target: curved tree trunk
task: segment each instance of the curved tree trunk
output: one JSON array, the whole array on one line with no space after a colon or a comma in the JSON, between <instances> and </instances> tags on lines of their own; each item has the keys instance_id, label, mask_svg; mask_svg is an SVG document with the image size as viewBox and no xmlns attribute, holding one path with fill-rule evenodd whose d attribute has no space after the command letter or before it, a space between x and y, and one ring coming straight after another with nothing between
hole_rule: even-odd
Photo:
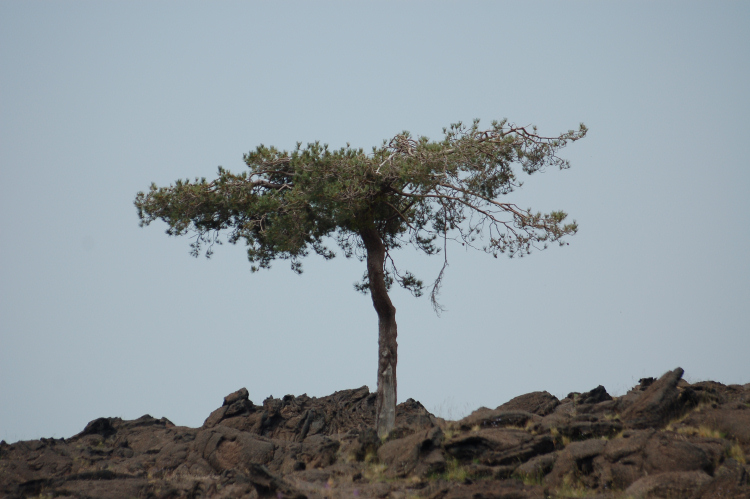
<instances>
[{"instance_id":1,"label":"curved tree trunk","mask_svg":"<svg viewBox=\"0 0 750 499\"><path fill-rule=\"evenodd\" d=\"M397 395L396 371L397 361L397 327L395 317L396 310L388 296L384 273L385 247L375 227L361 230L360 235L367 252L367 267L369 280L370 292L379 321L377 393L376 412L376 431L381 438L385 436L395 427L395 419Z\"/></svg>"}]
</instances>

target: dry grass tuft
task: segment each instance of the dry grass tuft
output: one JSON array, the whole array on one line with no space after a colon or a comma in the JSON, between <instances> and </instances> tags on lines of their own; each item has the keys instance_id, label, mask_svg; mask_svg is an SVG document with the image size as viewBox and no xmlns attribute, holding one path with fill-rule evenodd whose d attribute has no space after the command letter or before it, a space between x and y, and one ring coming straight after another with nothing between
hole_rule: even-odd
<instances>
[{"instance_id":1,"label":"dry grass tuft","mask_svg":"<svg viewBox=\"0 0 750 499\"><path fill-rule=\"evenodd\" d=\"M697 436L705 438L711 438L724 439L726 438L726 434L717 430L704 425L703 425L698 428L686 426L685 427L681 427L676 430L677 433L682 434Z\"/></svg>"},{"instance_id":2,"label":"dry grass tuft","mask_svg":"<svg viewBox=\"0 0 750 499\"><path fill-rule=\"evenodd\" d=\"M726 450L726 457L733 459L741 464L747 464L746 458L743 449L736 441L733 445L729 446Z\"/></svg>"}]
</instances>

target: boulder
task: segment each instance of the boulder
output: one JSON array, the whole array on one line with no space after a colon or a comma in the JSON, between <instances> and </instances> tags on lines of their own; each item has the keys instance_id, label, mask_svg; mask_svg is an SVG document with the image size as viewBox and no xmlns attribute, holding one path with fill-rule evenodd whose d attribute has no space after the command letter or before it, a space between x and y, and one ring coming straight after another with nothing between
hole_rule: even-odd
<instances>
[{"instance_id":1,"label":"boulder","mask_svg":"<svg viewBox=\"0 0 750 499\"><path fill-rule=\"evenodd\" d=\"M664 426L672 419L684 411L691 402L688 398L681 397L681 393L677 386L681 379L684 372L680 367L666 373L658 380L649 385L636 401L622 413L621 419L628 427L636 429L651 428L660 428Z\"/></svg>"},{"instance_id":2,"label":"boulder","mask_svg":"<svg viewBox=\"0 0 750 499\"><path fill-rule=\"evenodd\" d=\"M730 403L723 407L711 408L706 408L692 413L680 423L684 427L700 428L702 427L717 431L728 439L736 441L741 445L745 453L750 457L750 407L743 403L738 403Z\"/></svg>"},{"instance_id":3,"label":"boulder","mask_svg":"<svg viewBox=\"0 0 750 499\"><path fill-rule=\"evenodd\" d=\"M594 404L605 401L612 400L611 396L607 393L605 388L601 385L600 385L588 392L580 393L582 392L570 392L561 403L573 402L577 405L590 404Z\"/></svg>"},{"instance_id":4,"label":"boulder","mask_svg":"<svg viewBox=\"0 0 750 499\"><path fill-rule=\"evenodd\" d=\"M545 391L539 391L518 396L503 404L497 407L497 410L510 411L522 411L527 412L541 416L545 416L551 413L557 406L560 402L556 397Z\"/></svg>"},{"instance_id":5,"label":"boulder","mask_svg":"<svg viewBox=\"0 0 750 499\"><path fill-rule=\"evenodd\" d=\"M249 401L249 393L247 389L243 387L239 390L230 394L225 397L223 402L223 406L229 406L236 402L240 401L245 400Z\"/></svg>"},{"instance_id":6,"label":"boulder","mask_svg":"<svg viewBox=\"0 0 750 499\"><path fill-rule=\"evenodd\" d=\"M603 402L612 400L612 398L607 392L604 386L600 385L590 391L580 394L576 400L577 404L595 404Z\"/></svg>"},{"instance_id":7,"label":"boulder","mask_svg":"<svg viewBox=\"0 0 750 499\"><path fill-rule=\"evenodd\" d=\"M443 437L442 432L439 427L419 432L404 438L387 442L378 449L377 454L380 461L387 466L387 475L391 477L403 477L414 472L419 476L425 476L431 473L442 471L445 467L445 462L440 448Z\"/></svg>"},{"instance_id":8,"label":"boulder","mask_svg":"<svg viewBox=\"0 0 750 499\"><path fill-rule=\"evenodd\" d=\"M639 499L679 499L690 498L696 490L710 483L712 479L709 475L701 471L675 471L646 476L638 480L626 489L624 493L625 497L633 497Z\"/></svg>"},{"instance_id":9,"label":"boulder","mask_svg":"<svg viewBox=\"0 0 750 499\"><path fill-rule=\"evenodd\" d=\"M734 459L727 459L722 467L718 469L714 475L714 480L708 483L704 484L697 495L702 499L722 499L730 497L734 499L750 499L750 478L746 469Z\"/></svg>"},{"instance_id":10,"label":"boulder","mask_svg":"<svg viewBox=\"0 0 750 499\"><path fill-rule=\"evenodd\" d=\"M610 462L616 462L629 457L632 462L634 454L640 455L650 440L656 432L653 430L625 430L622 434L620 438L616 438L609 441L602 455Z\"/></svg>"},{"instance_id":11,"label":"boulder","mask_svg":"<svg viewBox=\"0 0 750 499\"><path fill-rule=\"evenodd\" d=\"M205 460L218 474L228 470L236 469L246 473L252 464L268 464L273 460L275 447L274 443L261 437L230 428L218 426L200 433L192 446L192 450Z\"/></svg>"},{"instance_id":12,"label":"boulder","mask_svg":"<svg viewBox=\"0 0 750 499\"><path fill-rule=\"evenodd\" d=\"M516 468L513 474L521 479L534 480L542 481L540 480L553 469L557 457L557 453L550 453L537 456L527 461Z\"/></svg>"},{"instance_id":13,"label":"boulder","mask_svg":"<svg viewBox=\"0 0 750 499\"><path fill-rule=\"evenodd\" d=\"M100 435L106 438L116 433L116 430L112 423L112 418L97 418L87 424L83 431L82 431L73 438L86 436L89 435Z\"/></svg>"},{"instance_id":14,"label":"boulder","mask_svg":"<svg viewBox=\"0 0 750 499\"><path fill-rule=\"evenodd\" d=\"M669 432L661 432L653 435L643 449L644 460L643 469L648 474L677 471L701 471L712 474L714 463L708 452L699 446L687 441L680 435Z\"/></svg>"},{"instance_id":15,"label":"boulder","mask_svg":"<svg viewBox=\"0 0 750 499\"><path fill-rule=\"evenodd\" d=\"M594 459L602 453L607 443L607 440L597 439L592 439L583 441L571 443L561 451L558 452L552 469L544 482L552 486L562 486L568 476L574 477L582 483L591 488L596 488L598 485L598 477L594 472Z\"/></svg>"},{"instance_id":16,"label":"boulder","mask_svg":"<svg viewBox=\"0 0 750 499\"><path fill-rule=\"evenodd\" d=\"M473 461L490 466L511 465L517 465L538 455L552 452L554 448L554 442L550 436L534 436L522 430L514 429L485 429L456 436L444 444L446 452L460 461Z\"/></svg>"}]
</instances>

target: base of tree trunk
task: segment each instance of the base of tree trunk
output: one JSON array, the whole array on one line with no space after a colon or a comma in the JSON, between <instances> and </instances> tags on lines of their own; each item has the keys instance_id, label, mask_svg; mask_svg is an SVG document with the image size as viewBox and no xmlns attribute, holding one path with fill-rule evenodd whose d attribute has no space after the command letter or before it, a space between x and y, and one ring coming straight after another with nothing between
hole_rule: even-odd
<instances>
[{"instance_id":1,"label":"base of tree trunk","mask_svg":"<svg viewBox=\"0 0 750 499\"><path fill-rule=\"evenodd\" d=\"M378 394L378 401L376 413L376 430L379 437L382 438L388 435L395 425L396 390L395 381L392 365L389 364L384 372L379 373Z\"/></svg>"}]
</instances>

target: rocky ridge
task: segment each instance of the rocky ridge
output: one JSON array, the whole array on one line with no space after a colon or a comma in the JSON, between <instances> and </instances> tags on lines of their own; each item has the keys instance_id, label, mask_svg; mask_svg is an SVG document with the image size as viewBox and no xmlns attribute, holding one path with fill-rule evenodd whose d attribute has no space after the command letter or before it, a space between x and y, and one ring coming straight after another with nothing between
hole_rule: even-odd
<instances>
[{"instance_id":1,"label":"rocky ridge","mask_svg":"<svg viewBox=\"0 0 750 499\"><path fill-rule=\"evenodd\" d=\"M562 400L542 391L520 396L494 409L481 408L459 421L445 421L430 414L420 403L410 399L397 407L396 429L383 441L373 432L375 396L365 387L337 392L327 397L288 396L254 405L244 388L225 397L222 406L210 414L201 428L177 427L165 418L142 417L131 421L103 417L90 422L81 433L68 439L46 439L0 444L0 497L141 498L335 498L339 497L528 498L596 497L601 498L750 498L750 385L724 385L711 381L689 384L682 379L683 369L677 368L656 379L649 377L622 397L611 397L602 385L584 393L572 393Z\"/></svg>"}]
</instances>

